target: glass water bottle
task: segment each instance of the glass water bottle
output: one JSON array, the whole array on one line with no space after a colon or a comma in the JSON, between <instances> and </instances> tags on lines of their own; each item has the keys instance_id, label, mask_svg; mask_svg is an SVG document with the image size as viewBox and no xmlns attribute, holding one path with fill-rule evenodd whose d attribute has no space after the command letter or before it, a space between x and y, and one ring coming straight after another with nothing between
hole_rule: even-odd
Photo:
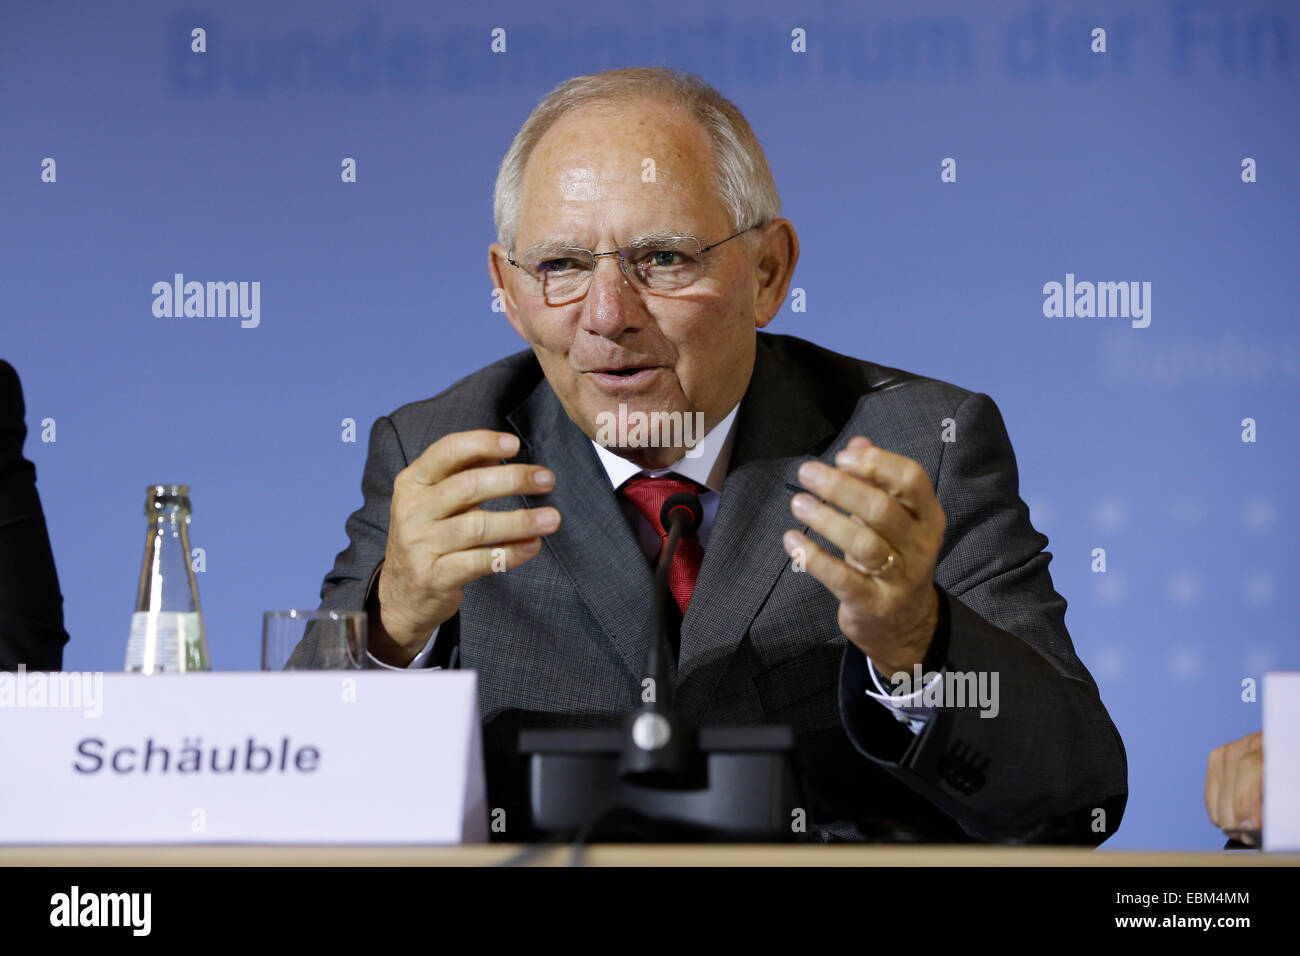
<instances>
[{"instance_id":1,"label":"glass water bottle","mask_svg":"<svg viewBox=\"0 0 1300 956\"><path fill-rule=\"evenodd\" d=\"M210 669L188 534L191 512L188 485L160 485L148 487L145 511L148 521L138 595L127 648L125 671L146 674L173 672L205 671Z\"/></svg>"}]
</instances>

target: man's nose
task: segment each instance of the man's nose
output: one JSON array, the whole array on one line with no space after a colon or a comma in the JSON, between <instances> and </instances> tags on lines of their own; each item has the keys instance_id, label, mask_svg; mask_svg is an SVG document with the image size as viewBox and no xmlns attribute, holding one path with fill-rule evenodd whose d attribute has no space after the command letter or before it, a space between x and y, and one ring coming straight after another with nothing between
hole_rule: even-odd
<instances>
[{"instance_id":1,"label":"man's nose","mask_svg":"<svg viewBox=\"0 0 1300 956\"><path fill-rule=\"evenodd\" d=\"M583 327L592 332L610 338L615 338L639 323L642 303L639 295L622 271L620 256L600 256L595 260L590 284L583 311Z\"/></svg>"}]
</instances>

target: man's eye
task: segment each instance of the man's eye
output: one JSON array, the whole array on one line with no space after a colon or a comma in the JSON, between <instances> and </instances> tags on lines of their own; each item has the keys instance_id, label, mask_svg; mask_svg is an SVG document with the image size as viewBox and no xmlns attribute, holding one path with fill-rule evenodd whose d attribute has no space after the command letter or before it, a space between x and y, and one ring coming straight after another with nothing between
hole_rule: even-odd
<instances>
[{"instance_id":1,"label":"man's eye","mask_svg":"<svg viewBox=\"0 0 1300 956\"><path fill-rule=\"evenodd\" d=\"M671 267L683 265L690 261L690 257L681 251L668 249L649 250L643 261L646 265L654 267Z\"/></svg>"},{"instance_id":2,"label":"man's eye","mask_svg":"<svg viewBox=\"0 0 1300 956\"><path fill-rule=\"evenodd\" d=\"M576 268L576 261L571 258L555 258L540 262L537 268L538 272L544 274L561 272Z\"/></svg>"}]
</instances>

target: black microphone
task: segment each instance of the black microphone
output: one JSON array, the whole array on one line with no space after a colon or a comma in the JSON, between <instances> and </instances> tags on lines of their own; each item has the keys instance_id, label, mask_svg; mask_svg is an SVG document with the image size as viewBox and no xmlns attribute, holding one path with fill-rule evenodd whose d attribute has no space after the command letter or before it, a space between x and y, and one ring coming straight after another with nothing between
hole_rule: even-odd
<instances>
[{"instance_id":1,"label":"black microphone","mask_svg":"<svg viewBox=\"0 0 1300 956\"><path fill-rule=\"evenodd\" d=\"M657 686L663 683L667 694L666 703L671 707L672 701L671 682L667 679L669 657L672 653L668 626L671 570L680 538L686 534L697 532L703 520L703 508L698 496L689 492L679 492L666 499L660 510L660 525L667 533L667 538L659 556L654 578L652 633L647 657L645 674L655 680Z\"/></svg>"},{"instance_id":2,"label":"black microphone","mask_svg":"<svg viewBox=\"0 0 1300 956\"><path fill-rule=\"evenodd\" d=\"M695 744L695 729L688 726L673 707L673 692L669 672L671 649L668 631L667 601L671 600L669 582L678 544L683 534L697 532L703 520L703 507L697 495L682 491L669 497L660 508L660 525L668 532L655 569L651 635L644 672L651 684L642 686L643 701L627 716L620 770L622 776L666 784L684 778Z\"/></svg>"},{"instance_id":3,"label":"black microphone","mask_svg":"<svg viewBox=\"0 0 1300 956\"><path fill-rule=\"evenodd\" d=\"M689 524L681 529L681 533L698 531L703 519L703 508L698 496L689 492L680 492L671 496L664 502L660 512L660 524L670 533L676 521L684 518Z\"/></svg>"}]
</instances>

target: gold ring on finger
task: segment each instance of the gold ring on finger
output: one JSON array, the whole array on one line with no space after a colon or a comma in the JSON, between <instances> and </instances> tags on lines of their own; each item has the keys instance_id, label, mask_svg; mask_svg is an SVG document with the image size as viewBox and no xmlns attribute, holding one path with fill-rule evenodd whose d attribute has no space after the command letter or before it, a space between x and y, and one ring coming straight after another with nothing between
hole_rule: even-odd
<instances>
[{"instance_id":1,"label":"gold ring on finger","mask_svg":"<svg viewBox=\"0 0 1300 956\"><path fill-rule=\"evenodd\" d=\"M895 562L895 553L892 548L887 558L880 567L864 572L869 576L876 577L881 576L889 570Z\"/></svg>"}]
</instances>

